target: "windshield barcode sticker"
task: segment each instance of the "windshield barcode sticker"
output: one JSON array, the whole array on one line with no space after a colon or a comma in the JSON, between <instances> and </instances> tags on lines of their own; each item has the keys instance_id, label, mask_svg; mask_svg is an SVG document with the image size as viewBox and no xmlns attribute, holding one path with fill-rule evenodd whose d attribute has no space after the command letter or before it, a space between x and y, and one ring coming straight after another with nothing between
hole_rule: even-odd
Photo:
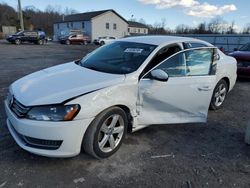
<instances>
[{"instance_id":1,"label":"windshield barcode sticker","mask_svg":"<svg viewBox=\"0 0 250 188\"><path fill-rule=\"evenodd\" d=\"M142 53L143 49L137 48L128 48L123 52L128 53Z\"/></svg>"}]
</instances>

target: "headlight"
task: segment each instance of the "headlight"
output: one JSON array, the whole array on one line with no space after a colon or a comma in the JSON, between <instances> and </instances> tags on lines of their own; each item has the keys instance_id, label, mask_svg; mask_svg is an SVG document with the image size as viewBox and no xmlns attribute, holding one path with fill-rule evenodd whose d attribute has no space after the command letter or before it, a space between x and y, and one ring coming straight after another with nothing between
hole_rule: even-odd
<instances>
[{"instance_id":1,"label":"headlight","mask_svg":"<svg viewBox=\"0 0 250 188\"><path fill-rule=\"evenodd\" d=\"M48 106L44 106L36 107L31 108L31 109L26 116L28 119L42 121L69 121L73 120L80 110L80 105L52 105Z\"/></svg>"}]
</instances>

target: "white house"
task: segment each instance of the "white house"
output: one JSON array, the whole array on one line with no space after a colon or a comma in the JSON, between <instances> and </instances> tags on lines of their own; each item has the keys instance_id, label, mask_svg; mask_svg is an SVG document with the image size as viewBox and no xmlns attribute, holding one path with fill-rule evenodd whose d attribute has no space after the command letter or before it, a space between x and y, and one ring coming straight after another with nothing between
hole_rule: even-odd
<instances>
[{"instance_id":1,"label":"white house","mask_svg":"<svg viewBox=\"0 0 250 188\"><path fill-rule=\"evenodd\" d=\"M138 22L132 21L128 21L129 25L128 26L128 33L131 35L147 35L148 33L148 27L144 24Z\"/></svg>"},{"instance_id":2,"label":"white house","mask_svg":"<svg viewBox=\"0 0 250 188\"><path fill-rule=\"evenodd\" d=\"M62 35L64 35L68 34L73 30L79 30L83 32L90 37L91 37L92 42L95 38L106 36L110 36L118 38L121 38L127 35L128 35L128 22L114 10L110 9L111 10L105 10L92 12L88 12L79 14L75 14L66 16L60 20L54 23L54 36L57 38Z\"/></svg>"}]
</instances>

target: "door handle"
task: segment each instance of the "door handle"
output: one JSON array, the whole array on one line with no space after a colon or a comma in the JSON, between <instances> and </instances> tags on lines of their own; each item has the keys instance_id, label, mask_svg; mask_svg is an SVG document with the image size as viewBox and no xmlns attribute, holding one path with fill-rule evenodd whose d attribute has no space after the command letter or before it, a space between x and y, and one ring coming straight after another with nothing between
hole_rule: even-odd
<instances>
[{"instance_id":1,"label":"door handle","mask_svg":"<svg viewBox=\"0 0 250 188\"><path fill-rule=\"evenodd\" d=\"M201 86L203 87L198 87L198 90L201 91L210 91L212 89L208 86Z\"/></svg>"}]
</instances>

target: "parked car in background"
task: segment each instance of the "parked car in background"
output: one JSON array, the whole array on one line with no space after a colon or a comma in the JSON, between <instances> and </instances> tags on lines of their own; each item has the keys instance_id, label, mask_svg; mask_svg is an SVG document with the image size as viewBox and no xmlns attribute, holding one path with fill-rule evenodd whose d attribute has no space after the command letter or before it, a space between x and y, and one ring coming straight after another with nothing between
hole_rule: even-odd
<instances>
[{"instance_id":1,"label":"parked car in background","mask_svg":"<svg viewBox=\"0 0 250 188\"><path fill-rule=\"evenodd\" d=\"M60 43L63 44L68 44L66 45L75 44L83 44L85 45L91 42L90 37L82 34L69 34L71 35L64 36L60 38L59 39Z\"/></svg>"},{"instance_id":2,"label":"parked car in background","mask_svg":"<svg viewBox=\"0 0 250 188\"><path fill-rule=\"evenodd\" d=\"M41 31L22 31L12 35L8 36L6 39L7 41L12 43L15 44L19 45L24 42L28 42L37 44L41 45L45 43L46 43L46 36L45 32Z\"/></svg>"},{"instance_id":3,"label":"parked car in background","mask_svg":"<svg viewBox=\"0 0 250 188\"><path fill-rule=\"evenodd\" d=\"M231 53L229 53L229 55L235 58L236 58L237 62L237 73L239 77L249 77L250 79L250 43L248 43L244 45L239 49L235 49L235 51Z\"/></svg>"},{"instance_id":4,"label":"parked car in background","mask_svg":"<svg viewBox=\"0 0 250 188\"><path fill-rule=\"evenodd\" d=\"M182 123L206 122L209 108L216 110L222 107L228 92L233 89L236 79L236 60L232 57L227 56L211 44L197 39L165 36L146 36L142 37L134 37L121 39L97 49L80 60L52 67L26 76L14 82L9 88L9 93L5 103L5 107L7 115L7 124L9 131L20 147L33 153L46 156L61 157L70 157L79 154L82 146L87 153L97 158L109 157L117 151L121 145L126 133L136 131L151 125L164 124L162 125Z\"/></svg>"},{"instance_id":5,"label":"parked car in background","mask_svg":"<svg viewBox=\"0 0 250 188\"><path fill-rule=\"evenodd\" d=\"M98 45L102 45L107 44L114 41L115 40L117 39L114 37L110 37L104 36L106 37L98 37L98 39L96 39L95 38L94 43Z\"/></svg>"}]
</instances>

